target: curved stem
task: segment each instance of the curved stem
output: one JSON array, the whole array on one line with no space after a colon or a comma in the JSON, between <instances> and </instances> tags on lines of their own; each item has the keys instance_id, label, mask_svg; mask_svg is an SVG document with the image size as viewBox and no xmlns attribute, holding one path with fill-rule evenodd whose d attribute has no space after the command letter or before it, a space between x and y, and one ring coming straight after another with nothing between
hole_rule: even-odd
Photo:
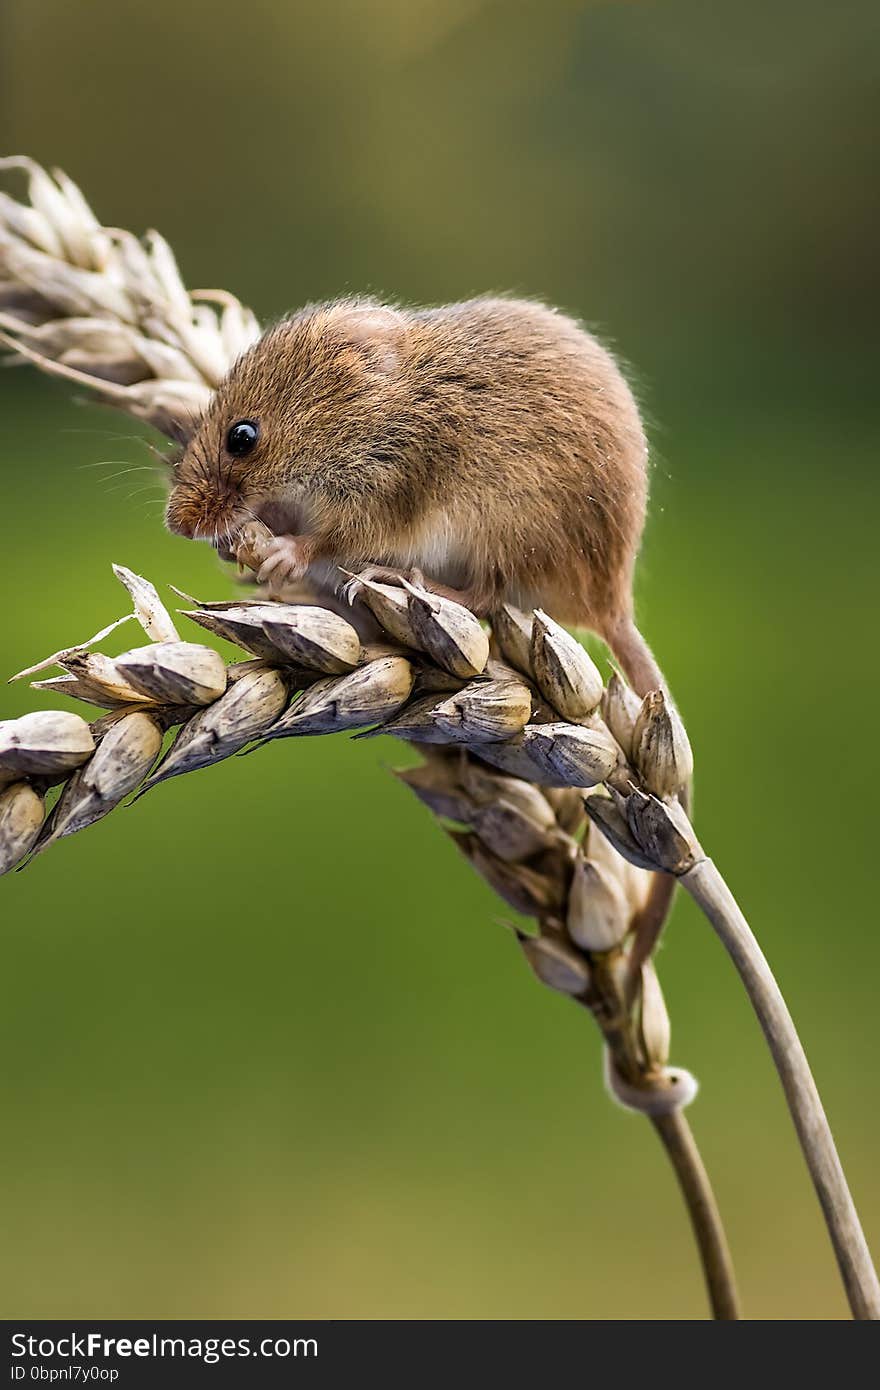
<instances>
[{"instance_id":1,"label":"curved stem","mask_svg":"<svg viewBox=\"0 0 880 1390\"><path fill-rule=\"evenodd\" d=\"M690 1217L699 1252L714 1320L739 1320L740 1312L733 1265L720 1215L707 1173L689 1125L681 1109L666 1114L649 1116L661 1139L675 1171Z\"/></svg>"},{"instance_id":2,"label":"curved stem","mask_svg":"<svg viewBox=\"0 0 880 1390\"><path fill-rule=\"evenodd\" d=\"M717 1320L736 1320L740 1317L734 1269L720 1214L708 1175L684 1112L680 1109L663 1115L644 1112L660 1136L674 1169L687 1208L697 1245L713 1316ZM631 1016L620 993L621 977L614 965L622 960L620 951L594 955L591 959L593 993L589 1002L585 999L578 1000L591 1010L603 1034L607 1048L624 1076L634 1080L640 1071L637 1045L630 1025Z\"/></svg>"},{"instance_id":3,"label":"curved stem","mask_svg":"<svg viewBox=\"0 0 880 1390\"><path fill-rule=\"evenodd\" d=\"M727 885L712 860L703 859L680 877L680 882L703 910L737 967L773 1055L802 1149L824 1213L854 1319L880 1320L880 1285L826 1116L799 1037L776 980L759 945Z\"/></svg>"}]
</instances>

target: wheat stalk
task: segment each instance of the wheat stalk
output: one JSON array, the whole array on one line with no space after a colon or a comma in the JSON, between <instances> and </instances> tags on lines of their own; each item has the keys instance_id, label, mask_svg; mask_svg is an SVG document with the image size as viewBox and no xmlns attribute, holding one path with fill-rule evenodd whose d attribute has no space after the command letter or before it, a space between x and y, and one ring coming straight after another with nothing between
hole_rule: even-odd
<instances>
[{"instance_id":1,"label":"wheat stalk","mask_svg":"<svg viewBox=\"0 0 880 1390\"><path fill-rule=\"evenodd\" d=\"M737 1317L732 1268L711 1190L682 1111L697 1089L690 1074L668 1065L669 1027L656 973L637 930L648 870L673 873L701 906L734 960L767 1036L827 1222L854 1316L880 1318L880 1288L806 1057L769 966L715 865L705 857L677 794L691 773L690 747L678 714L658 692L640 703L617 676L606 687L583 649L544 615L501 610L488 635L470 612L421 590L359 582L360 599L381 627L383 641L364 647L351 623L327 609L266 603L194 604L188 614L202 626L239 644L253 659L226 668L212 648L183 642L151 584L118 567L151 644L113 659L93 649L115 626L50 658L65 674L34 683L108 708L91 727L76 715L47 712L0 724L0 844L0 869L7 870L108 813L129 794L276 738L360 728L409 740L427 753L423 767L399 774L444 823L463 854L506 901L537 923L535 934L516 937L537 978L590 1010L604 1037L608 1091L623 1105L650 1115L676 1169L696 1233L714 1311L718 1317ZM184 433L232 362L260 333L254 316L226 292L186 292L167 242L153 232L144 241L100 224L71 180L21 157L0 162L29 176L29 205L0 194L0 338L15 356L91 389L102 399L176 436ZM257 569L269 534L254 526L239 539L239 560ZM172 748L154 769L163 734L178 728ZM56 786L61 794L46 816L46 794Z\"/></svg>"}]
</instances>

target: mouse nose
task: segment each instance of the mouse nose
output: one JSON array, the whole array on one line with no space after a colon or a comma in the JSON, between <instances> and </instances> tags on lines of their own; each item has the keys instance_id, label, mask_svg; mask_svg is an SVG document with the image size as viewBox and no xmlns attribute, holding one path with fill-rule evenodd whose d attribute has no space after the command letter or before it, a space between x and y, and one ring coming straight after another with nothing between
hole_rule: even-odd
<instances>
[{"instance_id":1,"label":"mouse nose","mask_svg":"<svg viewBox=\"0 0 880 1390\"><path fill-rule=\"evenodd\" d=\"M191 500L189 503L175 491L170 497L166 507L165 518L166 524L169 530L190 539L194 538L198 521L198 509Z\"/></svg>"}]
</instances>

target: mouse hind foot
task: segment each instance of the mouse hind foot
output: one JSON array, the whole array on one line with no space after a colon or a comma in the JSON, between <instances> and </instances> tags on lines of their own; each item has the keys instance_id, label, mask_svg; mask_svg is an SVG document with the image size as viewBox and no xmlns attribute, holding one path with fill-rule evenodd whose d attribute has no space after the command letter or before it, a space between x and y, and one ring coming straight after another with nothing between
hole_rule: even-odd
<instances>
[{"instance_id":1,"label":"mouse hind foot","mask_svg":"<svg viewBox=\"0 0 880 1390\"><path fill-rule=\"evenodd\" d=\"M445 585L426 576L421 569L414 567L401 569L385 566L367 566L351 578L346 586L346 594L357 598L359 579L369 582L386 583L403 587L402 581L425 590L429 593L459 604L469 609L479 617L488 617L493 604L475 588L459 589Z\"/></svg>"}]
</instances>

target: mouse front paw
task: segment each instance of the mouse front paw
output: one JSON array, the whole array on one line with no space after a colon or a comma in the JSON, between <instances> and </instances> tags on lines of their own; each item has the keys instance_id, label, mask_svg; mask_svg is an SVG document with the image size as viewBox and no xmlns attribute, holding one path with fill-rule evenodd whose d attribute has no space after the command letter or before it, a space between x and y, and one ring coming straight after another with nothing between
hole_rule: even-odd
<instances>
[{"instance_id":1,"label":"mouse front paw","mask_svg":"<svg viewBox=\"0 0 880 1390\"><path fill-rule=\"evenodd\" d=\"M295 583L304 577L311 563L315 546L314 538L304 536L291 536L286 535L273 537L265 549L264 558L257 575L259 583L267 585L273 591L279 591L289 584Z\"/></svg>"}]
</instances>

